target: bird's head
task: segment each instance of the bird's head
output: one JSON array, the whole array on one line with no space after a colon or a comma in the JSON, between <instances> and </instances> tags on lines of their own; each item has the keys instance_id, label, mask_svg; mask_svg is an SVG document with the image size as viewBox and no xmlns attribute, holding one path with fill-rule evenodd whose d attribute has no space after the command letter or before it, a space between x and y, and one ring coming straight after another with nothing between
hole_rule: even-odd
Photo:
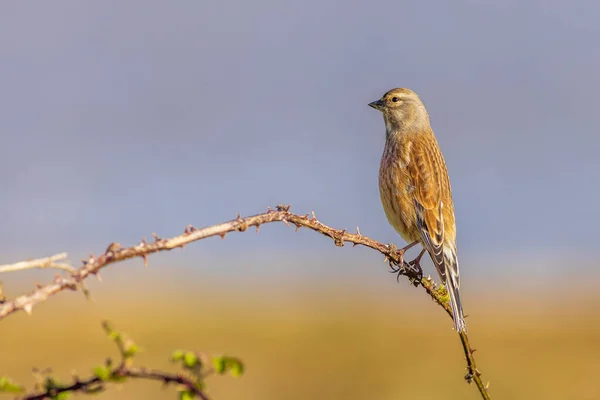
<instances>
[{"instance_id":1,"label":"bird's head","mask_svg":"<svg viewBox=\"0 0 600 400\"><path fill-rule=\"evenodd\" d=\"M406 88L396 88L388 91L379 100L369 103L370 107L382 112L388 133L395 131L405 131L422 129L429 126L429 117L424 105L417 94L411 90Z\"/></svg>"}]
</instances>

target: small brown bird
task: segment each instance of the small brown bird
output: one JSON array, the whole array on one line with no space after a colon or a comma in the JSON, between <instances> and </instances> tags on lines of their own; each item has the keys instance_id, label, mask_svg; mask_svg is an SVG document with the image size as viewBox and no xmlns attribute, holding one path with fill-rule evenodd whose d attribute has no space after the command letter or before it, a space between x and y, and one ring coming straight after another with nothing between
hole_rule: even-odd
<instances>
[{"instance_id":1,"label":"small brown bird","mask_svg":"<svg viewBox=\"0 0 600 400\"><path fill-rule=\"evenodd\" d=\"M413 262L417 266L425 250L428 252L439 275L449 294L456 332L466 331L459 291L460 281L456 245L456 232L454 210L450 183L445 162L430 124L430 120L424 105L416 93L407 88L395 88L384 94L382 98L368 105L382 112L386 128L386 141L380 165L379 178L380 196L387 219L392 226L409 244L399 251L403 252L420 242L424 248Z\"/></svg>"}]
</instances>

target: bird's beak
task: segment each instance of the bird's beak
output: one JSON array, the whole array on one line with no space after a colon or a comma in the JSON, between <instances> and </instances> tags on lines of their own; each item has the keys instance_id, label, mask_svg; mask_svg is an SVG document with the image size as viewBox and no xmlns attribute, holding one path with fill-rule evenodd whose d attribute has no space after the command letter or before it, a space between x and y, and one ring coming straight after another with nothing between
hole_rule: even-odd
<instances>
[{"instance_id":1,"label":"bird's beak","mask_svg":"<svg viewBox=\"0 0 600 400\"><path fill-rule=\"evenodd\" d=\"M382 111L383 111L384 104L382 100L381 99L367 104L371 107L377 110Z\"/></svg>"}]
</instances>

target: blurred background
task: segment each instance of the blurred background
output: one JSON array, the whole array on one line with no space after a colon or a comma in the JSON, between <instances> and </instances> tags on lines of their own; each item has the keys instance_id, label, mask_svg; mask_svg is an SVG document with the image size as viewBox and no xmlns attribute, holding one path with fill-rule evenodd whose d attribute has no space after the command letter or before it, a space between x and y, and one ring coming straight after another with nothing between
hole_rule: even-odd
<instances>
[{"instance_id":1,"label":"blurred background","mask_svg":"<svg viewBox=\"0 0 600 400\"><path fill-rule=\"evenodd\" d=\"M366 106L392 87L410 87L424 100L450 171L456 208L463 297L478 365L495 399L600 399L600 338L597 245L600 217L598 175L600 168L597 108L600 86L600 4L593 1L416 2L406 1L359 2L254 0L161 2L153 1L58 2L5 2L0 5L0 210L0 264L67 251L71 261L103 252L110 241L130 245L155 232L161 236L179 235L186 225L205 226L265 211L268 205L292 204L292 211L303 214L313 211L323 223L360 232L385 243L404 244L385 219L378 195L377 176L384 139L382 115ZM478 399L477 389L464 384L465 361L449 317L420 290L389 274L380 254L362 248L338 247L313 232L272 224L250 232L209 239L151 259L147 269L139 259L113 266L102 272L103 283L90 280L93 303L79 293L62 293L35 309L32 317L20 312L1 322L0 374L31 384L31 367L50 368L66 381L75 370L81 377L115 351L99 326L107 318L143 346L139 364L169 369L168 354L176 347L241 357L248 369L242 379L216 378L207 382L213 399ZM6 296L16 296L52 279L55 271L29 271L1 275ZM110 389L101 399L175 398L154 383L138 382Z\"/></svg>"}]
</instances>

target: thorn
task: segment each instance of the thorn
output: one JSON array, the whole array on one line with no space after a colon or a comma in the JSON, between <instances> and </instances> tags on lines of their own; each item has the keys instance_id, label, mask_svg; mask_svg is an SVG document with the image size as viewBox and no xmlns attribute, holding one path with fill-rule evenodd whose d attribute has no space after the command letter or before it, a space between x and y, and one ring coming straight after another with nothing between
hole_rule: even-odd
<instances>
[{"instance_id":1,"label":"thorn","mask_svg":"<svg viewBox=\"0 0 600 400\"><path fill-rule=\"evenodd\" d=\"M481 376L481 372L477 369L475 369L475 375L480 376Z\"/></svg>"},{"instance_id":2,"label":"thorn","mask_svg":"<svg viewBox=\"0 0 600 400\"><path fill-rule=\"evenodd\" d=\"M152 235L153 239L154 237L155 242L159 242L157 241L161 240L156 233L153 232Z\"/></svg>"},{"instance_id":3,"label":"thorn","mask_svg":"<svg viewBox=\"0 0 600 400\"><path fill-rule=\"evenodd\" d=\"M239 212L236 219L237 222L239 222L239 225L236 231L243 232L247 229L248 225L246 221L242 219L242 218Z\"/></svg>"},{"instance_id":4,"label":"thorn","mask_svg":"<svg viewBox=\"0 0 600 400\"><path fill-rule=\"evenodd\" d=\"M221 233L218 235L222 238L220 239L225 239L226 233Z\"/></svg>"},{"instance_id":5,"label":"thorn","mask_svg":"<svg viewBox=\"0 0 600 400\"><path fill-rule=\"evenodd\" d=\"M359 243L353 242L352 245L352 247L356 247L358 244Z\"/></svg>"},{"instance_id":6,"label":"thorn","mask_svg":"<svg viewBox=\"0 0 600 400\"><path fill-rule=\"evenodd\" d=\"M33 314L32 313L32 310L33 306L30 302L23 307L23 310L29 315Z\"/></svg>"},{"instance_id":7,"label":"thorn","mask_svg":"<svg viewBox=\"0 0 600 400\"><path fill-rule=\"evenodd\" d=\"M490 386L490 382L489 381L485 384L484 388L487 390L488 390Z\"/></svg>"},{"instance_id":8,"label":"thorn","mask_svg":"<svg viewBox=\"0 0 600 400\"><path fill-rule=\"evenodd\" d=\"M286 219L282 219L282 222L286 224L286 226L288 226L289 228L290 224L289 223Z\"/></svg>"},{"instance_id":9,"label":"thorn","mask_svg":"<svg viewBox=\"0 0 600 400\"><path fill-rule=\"evenodd\" d=\"M470 347L470 352L473 353L477 351L477 349L475 348Z\"/></svg>"},{"instance_id":10,"label":"thorn","mask_svg":"<svg viewBox=\"0 0 600 400\"><path fill-rule=\"evenodd\" d=\"M267 209L268 212L271 212L272 210L270 206L268 206Z\"/></svg>"},{"instance_id":11,"label":"thorn","mask_svg":"<svg viewBox=\"0 0 600 400\"><path fill-rule=\"evenodd\" d=\"M291 206L292 205L277 205L277 211L288 212Z\"/></svg>"},{"instance_id":12,"label":"thorn","mask_svg":"<svg viewBox=\"0 0 600 400\"><path fill-rule=\"evenodd\" d=\"M333 237L335 245L339 247L343 247L344 245L344 240L343 238L346 232L346 229L342 229L344 230L339 230L334 232Z\"/></svg>"},{"instance_id":13,"label":"thorn","mask_svg":"<svg viewBox=\"0 0 600 400\"><path fill-rule=\"evenodd\" d=\"M357 235L360 236L361 236L361 234L358 226L356 227Z\"/></svg>"},{"instance_id":14,"label":"thorn","mask_svg":"<svg viewBox=\"0 0 600 400\"><path fill-rule=\"evenodd\" d=\"M312 221L316 221L317 219L314 211L311 212L312 217L311 219Z\"/></svg>"},{"instance_id":15,"label":"thorn","mask_svg":"<svg viewBox=\"0 0 600 400\"><path fill-rule=\"evenodd\" d=\"M147 244L146 237L143 237L138 246L143 247L145 247Z\"/></svg>"},{"instance_id":16,"label":"thorn","mask_svg":"<svg viewBox=\"0 0 600 400\"><path fill-rule=\"evenodd\" d=\"M256 233L259 233L259 230L260 224L257 224L256 227Z\"/></svg>"},{"instance_id":17,"label":"thorn","mask_svg":"<svg viewBox=\"0 0 600 400\"><path fill-rule=\"evenodd\" d=\"M145 267L149 266L148 265L148 258L146 254L143 254L141 257L143 258L144 266Z\"/></svg>"},{"instance_id":18,"label":"thorn","mask_svg":"<svg viewBox=\"0 0 600 400\"><path fill-rule=\"evenodd\" d=\"M104 254L113 253L113 254L121 248L121 245L117 242L113 242L109 244Z\"/></svg>"},{"instance_id":19,"label":"thorn","mask_svg":"<svg viewBox=\"0 0 600 400\"><path fill-rule=\"evenodd\" d=\"M79 284L81 288L82 292L88 301L91 301L91 294L89 290L82 281Z\"/></svg>"},{"instance_id":20,"label":"thorn","mask_svg":"<svg viewBox=\"0 0 600 400\"><path fill-rule=\"evenodd\" d=\"M97 277L98 282L102 282L102 279L99 273L96 271L95 273L96 279Z\"/></svg>"},{"instance_id":21,"label":"thorn","mask_svg":"<svg viewBox=\"0 0 600 400\"><path fill-rule=\"evenodd\" d=\"M298 224L294 224L296 225L295 232L298 232L301 226Z\"/></svg>"},{"instance_id":22,"label":"thorn","mask_svg":"<svg viewBox=\"0 0 600 400\"><path fill-rule=\"evenodd\" d=\"M389 262L389 258L386 254L383 261L385 264L385 262Z\"/></svg>"}]
</instances>

